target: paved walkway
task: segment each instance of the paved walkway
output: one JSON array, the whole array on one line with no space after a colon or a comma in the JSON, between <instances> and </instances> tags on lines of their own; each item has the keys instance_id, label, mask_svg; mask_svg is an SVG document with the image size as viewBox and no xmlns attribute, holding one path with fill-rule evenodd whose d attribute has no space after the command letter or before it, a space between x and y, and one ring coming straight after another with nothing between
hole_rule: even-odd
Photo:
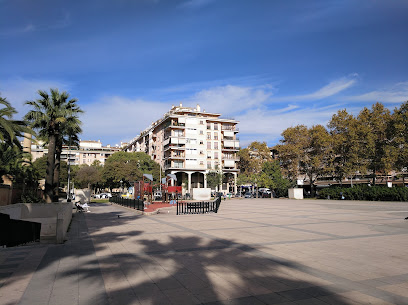
<instances>
[{"instance_id":1,"label":"paved walkway","mask_svg":"<svg viewBox=\"0 0 408 305\"><path fill-rule=\"evenodd\" d=\"M98 204L92 206L91 213L75 214L67 241L64 245L34 245L0 250L0 304L71 304L204 304L208 305L239 304L408 304L408 219L408 203L387 203L307 200L299 201L279 199L237 199L223 201L218 214L176 216L172 211L150 216L140 216L131 210L114 205Z\"/></svg>"}]
</instances>

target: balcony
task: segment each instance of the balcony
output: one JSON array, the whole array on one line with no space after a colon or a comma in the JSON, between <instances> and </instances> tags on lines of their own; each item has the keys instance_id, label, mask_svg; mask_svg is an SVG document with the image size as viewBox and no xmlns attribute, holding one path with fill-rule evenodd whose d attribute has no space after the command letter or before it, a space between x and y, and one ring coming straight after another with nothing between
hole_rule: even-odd
<instances>
[{"instance_id":1,"label":"balcony","mask_svg":"<svg viewBox=\"0 0 408 305\"><path fill-rule=\"evenodd\" d=\"M228 154L224 154L222 157L223 162L225 160L231 160L235 162L240 161L240 157L235 155Z\"/></svg>"},{"instance_id":2,"label":"balcony","mask_svg":"<svg viewBox=\"0 0 408 305\"><path fill-rule=\"evenodd\" d=\"M224 138L222 149L226 149L239 150L239 141L237 140L225 140Z\"/></svg>"},{"instance_id":3,"label":"balcony","mask_svg":"<svg viewBox=\"0 0 408 305\"><path fill-rule=\"evenodd\" d=\"M221 130L224 131L228 131L239 132L239 128L235 126L226 126L222 125Z\"/></svg>"},{"instance_id":4,"label":"balcony","mask_svg":"<svg viewBox=\"0 0 408 305\"><path fill-rule=\"evenodd\" d=\"M173 150L185 150L185 146L183 145L167 145L169 146L164 146L164 151Z\"/></svg>"},{"instance_id":5,"label":"balcony","mask_svg":"<svg viewBox=\"0 0 408 305\"><path fill-rule=\"evenodd\" d=\"M173 153L169 154L169 155L164 158L166 159L175 159L184 160L185 158L185 154L183 153Z\"/></svg>"}]
</instances>

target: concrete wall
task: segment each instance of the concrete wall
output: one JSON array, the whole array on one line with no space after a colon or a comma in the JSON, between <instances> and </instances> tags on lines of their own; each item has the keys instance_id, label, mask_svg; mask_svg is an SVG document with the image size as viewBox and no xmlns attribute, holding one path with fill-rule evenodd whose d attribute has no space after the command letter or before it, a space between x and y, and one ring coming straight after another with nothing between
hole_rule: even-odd
<instances>
[{"instance_id":1,"label":"concrete wall","mask_svg":"<svg viewBox=\"0 0 408 305\"><path fill-rule=\"evenodd\" d=\"M10 204L11 198L11 193L10 186L6 185L0 184L0 206L2 206Z\"/></svg>"},{"instance_id":2,"label":"concrete wall","mask_svg":"<svg viewBox=\"0 0 408 305\"><path fill-rule=\"evenodd\" d=\"M288 190L289 199L303 199L303 188L293 188Z\"/></svg>"},{"instance_id":3,"label":"concrete wall","mask_svg":"<svg viewBox=\"0 0 408 305\"><path fill-rule=\"evenodd\" d=\"M25 220L33 222L41 223L40 241L44 243L63 243L67 231L72 218L72 211L73 207L72 203L61 203L41 204L29 203L25 204L22 203L0 207L0 213L9 214L11 219Z\"/></svg>"},{"instance_id":4,"label":"concrete wall","mask_svg":"<svg viewBox=\"0 0 408 305\"><path fill-rule=\"evenodd\" d=\"M210 200L211 198L211 188L193 188L192 190L193 199L196 200Z\"/></svg>"}]
</instances>

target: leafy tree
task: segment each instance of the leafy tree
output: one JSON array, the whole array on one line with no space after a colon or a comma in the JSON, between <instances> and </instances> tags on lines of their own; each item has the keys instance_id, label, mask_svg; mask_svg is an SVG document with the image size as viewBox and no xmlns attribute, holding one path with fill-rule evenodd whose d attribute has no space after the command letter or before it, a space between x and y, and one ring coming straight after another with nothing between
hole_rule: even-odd
<instances>
[{"instance_id":1,"label":"leafy tree","mask_svg":"<svg viewBox=\"0 0 408 305\"><path fill-rule=\"evenodd\" d=\"M244 149L240 149L238 153L240 160L238 163L238 167L240 170L240 174L238 175L237 182L238 185L248 184L260 186L264 186L264 180L261 176L262 167L264 163L272 160L270 150L265 142L261 142L253 141L248 147Z\"/></svg>"},{"instance_id":2,"label":"leafy tree","mask_svg":"<svg viewBox=\"0 0 408 305\"><path fill-rule=\"evenodd\" d=\"M291 182L287 179L283 178L279 161L274 160L269 162L265 162L263 165L262 172L261 176L264 182L263 186L275 191L276 195L280 197L287 196L288 188L292 187Z\"/></svg>"},{"instance_id":3,"label":"leafy tree","mask_svg":"<svg viewBox=\"0 0 408 305\"><path fill-rule=\"evenodd\" d=\"M333 158L331 164L332 170L334 171L334 175L340 183L346 177L353 176L357 171L364 172L366 168L365 167L364 157L362 153L362 149L363 143L362 134L359 127L359 123L355 117L347 112L346 109L338 110L337 114L333 115L328 125L330 134L332 138L333 148Z\"/></svg>"},{"instance_id":4,"label":"leafy tree","mask_svg":"<svg viewBox=\"0 0 408 305\"><path fill-rule=\"evenodd\" d=\"M69 94L65 92L60 93L57 89L50 89L51 95L44 91L39 90L38 93L40 98L34 101L29 101L25 103L33 107L33 109L26 114L25 119L30 122L31 128L39 130L39 136L48 142L47 166L45 184L45 197L47 204L57 199L54 186L54 174L56 161L58 158L57 165L59 161L59 157L56 158L56 152L61 142L61 138L68 127L68 123L72 120L77 121L77 114L81 112L76 103L77 99L69 99ZM58 169L56 174L58 176Z\"/></svg>"},{"instance_id":5,"label":"leafy tree","mask_svg":"<svg viewBox=\"0 0 408 305\"><path fill-rule=\"evenodd\" d=\"M288 128L283 131L282 134L283 139L280 140L281 144L274 146L278 152L281 165L285 171L286 175L291 181L295 181L300 174L303 173L301 166L306 159L306 155L309 144L308 141L308 128L304 125L297 125L297 126Z\"/></svg>"},{"instance_id":6,"label":"leafy tree","mask_svg":"<svg viewBox=\"0 0 408 305\"><path fill-rule=\"evenodd\" d=\"M388 143L386 146L386 152L387 158L385 162L386 168L392 168L399 172L403 172L402 177L405 186L405 172L407 171L408 163L408 101L404 103L399 107L395 109L392 115L387 129L387 133Z\"/></svg>"},{"instance_id":7,"label":"leafy tree","mask_svg":"<svg viewBox=\"0 0 408 305\"><path fill-rule=\"evenodd\" d=\"M143 152L125 152L121 151L113 154L106 160L103 170L103 178L106 184L111 188L120 186L120 181L129 186L131 182L142 180L144 174L152 174L155 181L159 181L160 173L160 166L151 159L149 155Z\"/></svg>"},{"instance_id":8,"label":"leafy tree","mask_svg":"<svg viewBox=\"0 0 408 305\"><path fill-rule=\"evenodd\" d=\"M74 180L80 188L86 188L91 189L91 186L96 184L101 181L101 173L99 169L98 171L98 168L94 166L89 166L85 164L79 167L78 171L76 171L75 175Z\"/></svg>"},{"instance_id":9,"label":"leafy tree","mask_svg":"<svg viewBox=\"0 0 408 305\"><path fill-rule=\"evenodd\" d=\"M361 150L365 160L367 168L372 171L373 177L373 184L375 184L377 171L384 174L389 170L388 166L389 162L386 148L388 143L387 132L387 128L391 119L390 111L381 103L377 103L372 106L371 110L365 107L363 109L359 114L357 118L362 141Z\"/></svg>"},{"instance_id":10,"label":"leafy tree","mask_svg":"<svg viewBox=\"0 0 408 305\"><path fill-rule=\"evenodd\" d=\"M333 155L332 152L331 137L323 125L316 125L309 128L303 125L299 125L286 129L282 134L283 138L281 141L282 144L276 147L279 153L279 159L291 180L295 181L299 175L304 175L308 178L313 195L317 178L326 174L330 171L330 162Z\"/></svg>"},{"instance_id":11,"label":"leafy tree","mask_svg":"<svg viewBox=\"0 0 408 305\"><path fill-rule=\"evenodd\" d=\"M210 188L215 188L221 184L222 182L222 174L218 171L211 171L206 174L207 184Z\"/></svg>"},{"instance_id":12,"label":"leafy tree","mask_svg":"<svg viewBox=\"0 0 408 305\"><path fill-rule=\"evenodd\" d=\"M243 174L260 173L262 169L262 164L267 161L271 160L270 150L265 142L259 143L261 142L253 141L248 147L244 149L240 149L238 153L240 160L238 163L238 167Z\"/></svg>"}]
</instances>

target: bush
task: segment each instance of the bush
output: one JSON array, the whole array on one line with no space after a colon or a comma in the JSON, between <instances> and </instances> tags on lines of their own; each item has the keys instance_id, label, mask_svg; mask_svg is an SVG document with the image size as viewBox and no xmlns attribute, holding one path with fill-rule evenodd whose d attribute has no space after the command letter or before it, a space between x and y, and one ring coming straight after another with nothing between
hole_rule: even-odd
<instances>
[{"instance_id":1,"label":"bush","mask_svg":"<svg viewBox=\"0 0 408 305\"><path fill-rule=\"evenodd\" d=\"M358 185L351 188L338 187L333 187L322 189L319 193L319 198L326 199L330 196L330 199L341 199L342 195L348 200L358 200L381 201L408 201L408 188L404 187L395 187L391 188L382 186L376 186Z\"/></svg>"}]
</instances>

